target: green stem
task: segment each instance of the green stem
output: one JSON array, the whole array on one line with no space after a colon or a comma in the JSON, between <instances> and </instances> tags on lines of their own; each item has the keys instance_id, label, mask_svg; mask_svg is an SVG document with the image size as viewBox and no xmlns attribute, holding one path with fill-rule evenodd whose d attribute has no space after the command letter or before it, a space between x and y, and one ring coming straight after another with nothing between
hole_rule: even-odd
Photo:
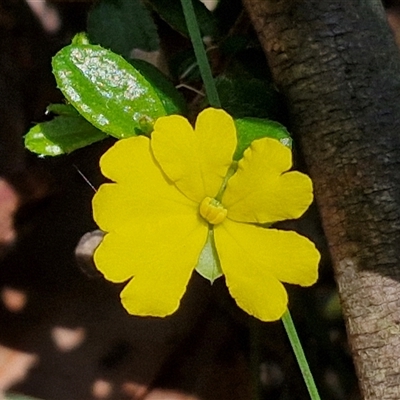
<instances>
[{"instance_id":1,"label":"green stem","mask_svg":"<svg viewBox=\"0 0 400 400\"><path fill-rule=\"evenodd\" d=\"M311 372L298 336L291 315L288 309L282 317L282 321L296 358L299 366L311 399L314 400L321 400L317 389Z\"/></svg>"},{"instance_id":2,"label":"green stem","mask_svg":"<svg viewBox=\"0 0 400 400\"><path fill-rule=\"evenodd\" d=\"M192 0L181 0L183 10L187 26L197 60L209 103L212 107L221 108L221 104L212 74L210 66L204 46L196 16L192 2Z\"/></svg>"}]
</instances>

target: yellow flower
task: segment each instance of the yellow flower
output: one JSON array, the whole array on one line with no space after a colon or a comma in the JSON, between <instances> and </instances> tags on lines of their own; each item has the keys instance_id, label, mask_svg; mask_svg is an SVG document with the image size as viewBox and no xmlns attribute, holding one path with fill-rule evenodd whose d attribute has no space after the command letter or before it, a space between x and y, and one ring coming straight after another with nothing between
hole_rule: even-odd
<instances>
[{"instance_id":1,"label":"yellow flower","mask_svg":"<svg viewBox=\"0 0 400 400\"><path fill-rule=\"evenodd\" d=\"M259 224L297 218L303 214L312 201L312 183L306 175L295 171L287 172L292 166L291 151L277 140L265 138L254 141L244 154L232 176L232 159L237 143L235 126L231 117L222 110L208 108L199 114L194 130L185 118L176 115L159 118L155 124L151 140L142 136L120 140L102 156L100 163L103 174L114 182L103 184L93 199L94 218L101 229L108 232L95 253L95 262L98 269L112 282L128 282L121 294L122 304L131 315L166 316L176 311L211 230L213 234L221 268L224 274L229 291L239 306L248 313L264 321L278 320L287 309L287 294L282 282L309 286L316 282L319 253L310 241L294 232L262 228Z\"/></svg>"}]
</instances>

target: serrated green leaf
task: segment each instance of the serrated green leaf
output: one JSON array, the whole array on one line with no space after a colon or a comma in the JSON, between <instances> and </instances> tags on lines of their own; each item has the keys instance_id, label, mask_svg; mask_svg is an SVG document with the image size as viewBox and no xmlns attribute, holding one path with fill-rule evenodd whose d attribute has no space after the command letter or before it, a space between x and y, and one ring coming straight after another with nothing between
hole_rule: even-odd
<instances>
[{"instance_id":1,"label":"serrated green leaf","mask_svg":"<svg viewBox=\"0 0 400 400\"><path fill-rule=\"evenodd\" d=\"M153 87L163 104L165 110L168 115L173 114L186 114L187 108L185 100L181 93L177 90L171 81L157 68L151 64L143 60L133 59L129 61L145 78Z\"/></svg>"},{"instance_id":2,"label":"serrated green leaf","mask_svg":"<svg viewBox=\"0 0 400 400\"><path fill-rule=\"evenodd\" d=\"M242 158L243 154L247 147L249 147L252 141L266 137L273 138L279 140L281 143L290 148L292 147L292 140L290 135L284 126L277 122L266 119L254 118L245 118L241 119L236 119L235 122L237 133L238 143L233 159L238 160Z\"/></svg>"},{"instance_id":3,"label":"serrated green leaf","mask_svg":"<svg viewBox=\"0 0 400 400\"><path fill-rule=\"evenodd\" d=\"M42 156L56 156L61 154L68 153L96 142L102 140L108 136L105 133L99 130L78 114L74 116L70 114L68 115L64 114L56 117L51 121L40 123L31 128L25 136L25 147L31 151ZM66 106L65 110L71 106L60 104L56 106ZM48 107L54 110L54 104L53 107Z\"/></svg>"},{"instance_id":4,"label":"serrated green leaf","mask_svg":"<svg viewBox=\"0 0 400 400\"><path fill-rule=\"evenodd\" d=\"M245 77L237 77L233 78L225 76L218 76L215 81L221 102L223 108L232 115L237 118L246 117L275 118L278 113L279 102L277 93L272 84L266 81L260 79Z\"/></svg>"},{"instance_id":5,"label":"serrated green leaf","mask_svg":"<svg viewBox=\"0 0 400 400\"><path fill-rule=\"evenodd\" d=\"M133 49L140 49L146 51L154 51L159 49L159 40L156 26L151 16L149 11L145 8L140 0L100 0L89 13L87 26L88 34L91 43L100 45L111 50L116 53L121 55L128 59L131 57L131 53Z\"/></svg>"},{"instance_id":6,"label":"serrated green leaf","mask_svg":"<svg viewBox=\"0 0 400 400\"><path fill-rule=\"evenodd\" d=\"M213 230L209 230L207 241L199 257L198 263L196 267L196 271L203 277L208 280L212 283L218 278L223 275L214 242Z\"/></svg>"},{"instance_id":7,"label":"serrated green leaf","mask_svg":"<svg viewBox=\"0 0 400 400\"><path fill-rule=\"evenodd\" d=\"M180 0L148 0L148 2L154 10L158 13L160 17L174 29L183 35L189 37L188 31ZM218 29L217 22L213 14L205 6L200 0L193 0L193 5L202 36L209 36L214 38L218 36Z\"/></svg>"},{"instance_id":8,"label":"serrated green leaf","mask_svg":"<svg viewBox=\"0 0 400 400\"><path fill-rule=\"evenodd\" d=\"M123 138L132 136L138 133L150 133L156 119L167 114L164 107L156 92L148 81L122 57L97 45L69 45L60 50L52 59L53 70L58 86L68 100L79 112L85 118L100 130L117 138Z\"/></svg>"}]
</instances>

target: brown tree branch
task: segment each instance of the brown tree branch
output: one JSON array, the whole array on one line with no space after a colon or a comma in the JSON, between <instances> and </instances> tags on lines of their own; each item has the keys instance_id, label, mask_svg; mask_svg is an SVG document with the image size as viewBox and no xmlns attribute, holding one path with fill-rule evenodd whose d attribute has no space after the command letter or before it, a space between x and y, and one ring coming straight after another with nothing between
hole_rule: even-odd
<instances>
[{"instance_id":1,"label":"brown tree branch","mask_svg":"<svg viewBox=\"0 0 400 400\"><path fill-rule=\"evenodd\" d=\"M379 0L243 0L265 51L276 84L288 100L293 132L297 136L315 186L315 195L321 214L333 261L351 347L364 399L400 399L400 100L400 58Z\"/></svg>"}]
</instances>

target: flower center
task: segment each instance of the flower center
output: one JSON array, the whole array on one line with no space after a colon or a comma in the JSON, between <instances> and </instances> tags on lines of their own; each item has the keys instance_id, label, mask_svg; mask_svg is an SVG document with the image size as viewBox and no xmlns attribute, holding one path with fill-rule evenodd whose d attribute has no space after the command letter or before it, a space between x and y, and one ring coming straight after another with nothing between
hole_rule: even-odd
<instances>
[{"instance_id":1,"label":"flower center","mask_svg":"<svg viewBox=\"0 0 400 400\"><path fill-rule=\"evenodd\" d=\"M206 197L200 204L199 210L201 215L205 220L211 224L218 224L222 222L225 218L227 214L227 211L219 201L215 199L210 197Z\"/></svg>"}]
</instances>

